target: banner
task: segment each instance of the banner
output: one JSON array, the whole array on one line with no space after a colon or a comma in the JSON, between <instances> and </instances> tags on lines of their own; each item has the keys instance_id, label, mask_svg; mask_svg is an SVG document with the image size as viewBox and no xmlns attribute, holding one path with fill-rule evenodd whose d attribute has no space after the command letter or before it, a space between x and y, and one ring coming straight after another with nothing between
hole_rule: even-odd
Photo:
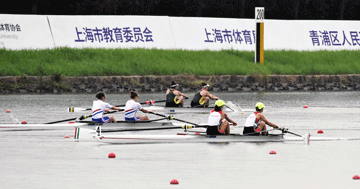
<instances>
[{"instance_id":1,"label":"banner","mask_svg":"<svg viewBox=\"0 0 360 189\"><path fill-rule=\"evenodd\" d=\"M264 45L266 50L284 50L307 51L332 50L360 50L360 21L337 21L315 20L305 20L301 21L287 20L265 20L265 29L264 33L265 37L265 43Z\"/></svg>"},{"instance_id":2,"label":"banner","mask_svg":"<svg viewBox=\"0 0 360 189\"><path fill-rule=\"evenodd\" d=\"M14 15L0 14L0 48L13 49L41 49L61 47L80 48L145 48L168 49L199 50L215 50L232 49L242 51L255 51L256 45L256 23L254 19L205 18L189 17L143 16L53 16L31 15ZM317 51L322 50L360 50L360 21L297 20L268 20L264 19L264 50L273 50Z\"/></svg>"},{"instance_id":3,"label":"banner","mask_svg":"<svg viewBox=\"0 0 360 189\"><path fill-rule=\"evenodd\" d=\"M255 23L254 19L235 19L213 18L193 18L189 17L185 18L181 17L170 17L171 26L175 41L177 49L196 50L215 50L230 49L239 50L254 51L255 47Z\"/></svg>"},{"instance_id":4,"label":"banner","mask_svg":"<svg viewBox=\"0 0 360 189\"><path fill-rule=\"evenodd\" d=\"M147 48L170 49L174 49L175 46L168 17L158 16L48 16L49 18L51 28L54 38L54 42L57 47L86 48Z\"/></svg>"},{"instance_id":5,"label":"banner","mask_svg":"<svg viewBox=\"0 0 360 189\"><path fill-rule=\"evenodd\" d=\"M53 41L46 16L32 15L14 15L0 14L0 48L13 49L11 50L30 49L46 49L55 47Z\"/></svg>"}]
</instances>

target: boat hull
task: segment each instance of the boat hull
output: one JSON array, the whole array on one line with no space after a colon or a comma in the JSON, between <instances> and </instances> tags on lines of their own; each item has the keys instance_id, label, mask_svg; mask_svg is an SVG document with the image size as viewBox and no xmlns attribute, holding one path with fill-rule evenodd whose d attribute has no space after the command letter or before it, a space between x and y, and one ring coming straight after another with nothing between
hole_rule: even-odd
<instances>
[{"instance_id":1,"label":"boat hull","mask_svg":"<svg viewBox=\"0 0 360 189\"><path fill-rule=\"evenodd\" d=\"M286 140L282 135L260 136L254 136L232 135L115 135L111 136L110 134L105 136L99 136L95 137L98 141L103 143L118 144L133 144L156 143L199 143L203 142L208 143L213 143L236 142L278 142Z\"/></svg>"}]
</instances>

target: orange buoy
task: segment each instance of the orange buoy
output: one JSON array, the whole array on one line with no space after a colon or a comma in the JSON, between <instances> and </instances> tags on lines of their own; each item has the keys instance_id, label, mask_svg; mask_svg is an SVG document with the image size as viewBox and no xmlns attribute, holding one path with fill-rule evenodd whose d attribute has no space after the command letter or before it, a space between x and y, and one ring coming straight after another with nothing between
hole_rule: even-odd
<instances>
[{"instance_id":1,"label":"orange buoy","mask_svg":"<svg viewBox=\"0 0 360 189\"><path fill-rule=\"evenodd\" d=\"M67 135L63 138L71 138L69 137L71 136Z\"/></svg>"},{"instance_id":2,"label":"orange buoy","mask_svg":"<svg viewBox=\"0 0 360 189\"><path fill-rule=\"evenodd\" d=\"M11 113L11 111L12 110L8 109L7 108L6 113Z\"/></svg>"},{"instance_id":3,"label":"orange buoy","mask_svg":"<svg viewBox=\"0 0 360 189\"><path fill-rule=\"evenodd\" d=\"M304 105L303 108L308 108L308 106L306 105Z\"/></svg>"},{"instance_id":4,"label":"orange buoy","mask_svg":"<svg viewBox=\"0 0 360 189\"><path fill-rule=\"evenodd\" d=\"M318 130L317 133L319 134L323 134L323 131L322 130Z\"/></svg>"},{"instance_id":5,"label":"orange buoy","mask_svg":"<svg viewBox=\"0 0 360 189\"><path fill-rule=\"evenodd\" d=\"M170 182L170 184L179 184L178 180L176 179L172 179Z\"/></svg>"},{"instance_id":6,"label":"orange buoy","mask_svg":"<svg viewBox=\"0 0 360 189\"><path fill-rule=\"evenodd\" d=\"M355 175L354 174L353 179L356 180L360 179L360 176L359 175Z\"/></svg>"},{"instance_id":7,"label":"orange buoy","mask_svg":"<svg viewBox=\"0 0 360 189\"><path fill-rule=\"evenodd\" d=\"M24 120L20 123L23 124L27 124L27 122L28 121Z\"/></svg>"},{"instance_id":8,"label":"orange buoy","mask_svg":"<svg viewBox=\"0 0 360 189\"><path fill-rule=\"evenodd\" d=\"M276 154L276 151L272 150L268 153L271 154Z\"/></svg>"},{"instance_id":9,"label":"orange buoy","mask_svg":"<svg viewBox=\"0 0 360 189\"><path fill-rule=\"evenodd\" d=\"M112 152L108 154L108 158L115 158L116 157L115 153Z\"/></svg>"}]
</instances>

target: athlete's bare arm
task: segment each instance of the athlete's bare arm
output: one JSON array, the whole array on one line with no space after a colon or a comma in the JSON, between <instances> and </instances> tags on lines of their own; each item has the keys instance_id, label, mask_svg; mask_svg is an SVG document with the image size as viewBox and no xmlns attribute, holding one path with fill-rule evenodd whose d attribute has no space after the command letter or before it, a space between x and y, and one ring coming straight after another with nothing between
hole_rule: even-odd
<instances>
[{"instance_id":1,"label":"athlete's bare arm","mask_svg":"<svg viewBox=\"0 0 360 189\"><path fill-rule=\"evenodd\" d=\"M260 114L260 119L266 123L268 125L275 128L279 128L277 125L267 120L263 114L261 112Z\"/></svg>"},{"instance_id":2,"label":"athlete's bare arm","mask_svg":"<svg viewBox=\"0 0 360 189\"><path fill-rule=\"evenodd\" d=\"M112 106L111 109L120 111L124 111L123 110L122 108L117 108L119 107Z\"/></svg>"},{"instance_id":3,"label":"athlete's bare arm","mask_svg":"<svg viewBox=\"0 0 360 189\"><path fill-rule=\"evenodd\" d=\"M211 100L218 100L218 97L215 96L211 94L207 91L203 92L206 93L201 96L209 97Z\"/></svg>"},{"instance_id":4,"label":"athlete's bare arm","mask_svg":"<svg viewBox=\"0 0 360 189\"><path fill-rule=\"evenodd\" d=\"M151 111L141 108L143 109L139 110L145 113L150 113Z\"/></svg>"},{"instance_id":5,"label":"athlete's bare arm","mask_svg":"<svg viewBox=\"0 0 360 189\"><path fill-rule=\"evenodd\" d=\"M223 117L228 121L234 124L235 125L237 125L237 123L232 120L228 117L226 113L223 113Z\"/></svg>"}]
</instances>

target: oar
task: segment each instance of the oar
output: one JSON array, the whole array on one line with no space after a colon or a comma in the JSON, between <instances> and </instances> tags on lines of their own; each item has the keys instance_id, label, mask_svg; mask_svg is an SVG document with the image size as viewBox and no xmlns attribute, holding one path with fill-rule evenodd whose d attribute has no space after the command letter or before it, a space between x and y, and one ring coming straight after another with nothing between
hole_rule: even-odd
<instances>
[{"instance_id":1,"label":"oar","mask_svg":"<svg viewBox=\"0 0 360 189\"><path fill-rule=\"evenodd\" d=\"M288 131L284 132L287 133L300 137L304 138L304 136L298 134Z\"/></svg>"},{"instance_id":2,"label":"oar","mask_svg":"<svg viewBox=\"0 0 360 189\"><path fill-rule=\"evenodd\" d=\"M43 124L52 124L64 122L69 121L75 120L79 117L74 117L76 118L71 118L57 121L45 123ZM93 116L91 115L89 115L85 116L87 115L83 115L78 119L82 120L88 118ZM107 112L103 114L108 114L117 112L119 111L110 111L112 112Z\"/></svg>"},{"instance_id":3,"label":"oar","mask_svg":"<svg viewBox=\"0 0 360 189\"><path fill-rule=\"evenodd\" d=\"M73 107L69 107L68 110L68 112L73 112L86 111L90 110L93 108L89 108ZM157 101L153 100L149 100L151 101L140 102L140 104L149 104L153 103L166 102L166 100L159 100ZM115 107L121 107L126 105L127 104L124 104L120 105L115 105Z\"/></svg>"},{"instance_id":4,"label":"oar","mask_svg":"<svg viewBox=\"0 0 360 189\"><path fill-rule=\"evenodd\" d=\"M194 123L179 119L175 118L171 116L168 116L160 114L154 112L150 112L148 113L153 114L159 116L165 117L169 119L170 120L174 120L190 124L197 126L200 126L198 124Z\"/></svg>"}]
</instances>

